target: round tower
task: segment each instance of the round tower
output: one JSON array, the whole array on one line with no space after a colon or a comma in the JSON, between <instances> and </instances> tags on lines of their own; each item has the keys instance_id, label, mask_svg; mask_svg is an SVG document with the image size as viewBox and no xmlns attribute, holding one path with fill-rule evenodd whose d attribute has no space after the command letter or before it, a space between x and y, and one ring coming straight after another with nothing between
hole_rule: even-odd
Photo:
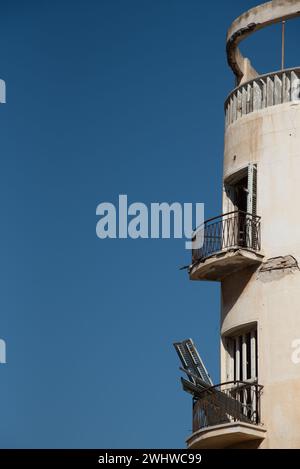
<instances>
[{"instance_id":1,"label":"round tower","mask_svg":"<svg viewBox=\"0 0 300 469\"><path fill-rule=\"evenodd\" d=\"M227 33L227 57L236 79L236 86L225 101L225 137L223 191L223 212L220 216L207 221L201 229L204 233L204 245L194 249L190 277L194 280L211 280L220 282L222 295L221 318L221 384L201 391L194 398L194 420L193 433L188 440L189 448L300 448L300 442L300 269L300 225L297 212L297 203L300 199L300 68L285 69L260 76L248 58L243 57L238 47L242 40L259 29L300 15L300 0L273 0L249 10L234 21Z\"/></svg>"}]
</instances>

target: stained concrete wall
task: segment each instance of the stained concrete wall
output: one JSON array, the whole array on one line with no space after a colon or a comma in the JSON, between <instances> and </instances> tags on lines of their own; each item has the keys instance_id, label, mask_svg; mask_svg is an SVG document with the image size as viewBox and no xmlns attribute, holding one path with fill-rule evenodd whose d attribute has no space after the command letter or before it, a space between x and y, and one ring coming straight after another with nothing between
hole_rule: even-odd
<instances>
[{"instance_id":1,"label":"stained concrete wall","mask_svg":"<svg viewBox=\"0 0 300 469\"><path fill-rule=\"evenodd\" d=\"M262 398L262 420L267 430L267 436L261 446L263 448L300 448L300 363L294 363L292 359L294 341L300 338L300 271L296 266L281 270L272 270L265 272L248 269L229 276L222 283L222 298L221 331L222 335L235 328L256 321L258 325L259 381L264 387ZM243 117L228 127L225 134L224 179L252 162L257 163L258 174L257 201L257 214L262 217L261 228L262 249L266 260L274 257L292 255L300 264L300 104L297 100L260 110ZM221 350L221 379L226 382L226 354L222 345ZM224 191L223 202L223 213L228 211L230 203Z\"/></svg>"}]
</instances>

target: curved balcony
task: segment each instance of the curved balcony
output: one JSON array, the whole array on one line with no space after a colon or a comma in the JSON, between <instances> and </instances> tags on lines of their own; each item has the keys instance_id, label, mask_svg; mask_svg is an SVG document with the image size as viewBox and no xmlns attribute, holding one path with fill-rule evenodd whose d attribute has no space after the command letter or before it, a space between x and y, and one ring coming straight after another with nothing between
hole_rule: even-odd
<instances>
[{"instance_id":1,"label":"curved balcony","mask_svg":"<svg viewBox=\"0 0 300 469\"><path fill-rule=\"evenodd\" d=\"M228 62L233 71L236 76L238 83L244 82L258 75L255 69L253 68L249 59L243 56L238 46L245 39L257 31L274 24L300 16L300 0L275 0L265 2L261 5L257 5L242 14L233 21L227 33L227 41L226 46Z\"/></svg>"},{"instance_id":2,"label":"curved balcony","mask_svg":"<svg viewBox=\"0 0 300 469\"><path fill-rule=\"evenodd\" d=\"M300 68L288 69L263 75L245 83L238 87L230 94L225 103L225 122L226 128L243 116L256 111L272 106L288 102L300 100Z\"/></svg>"},{"instance_id":3,"label":"curved balcony","mask_svg":"<svg viewBox=\"0 0 300 469\"><path fill-rule=\"evenodd\" d=\"M193 411L193 434L188 438L187 442L189 449L215 448L227 448L255 441L259 442L264 439L266 430L262 427L261 421L260 402L261 394L263 387L256 383L238 381L224 383L204 389L198 392L198 396L194 398Z\"/></svg>"},{"instance_id":4,"label":"curved balcony","mask_svg":"<svg viewBox=\"0 0 300 469\"><path fill-rule=\"evenodd\" d=\"M221 280L229 274L246 267L262 263L263 255L259 253L261 248L260 231L260 225L261 221L260 217L241 211L233 211L208 220L195 231L193 239L194 247L192 251L192 264L189 270L191 280L210 280L217 281Z\"/></svg>"}]
</instances>

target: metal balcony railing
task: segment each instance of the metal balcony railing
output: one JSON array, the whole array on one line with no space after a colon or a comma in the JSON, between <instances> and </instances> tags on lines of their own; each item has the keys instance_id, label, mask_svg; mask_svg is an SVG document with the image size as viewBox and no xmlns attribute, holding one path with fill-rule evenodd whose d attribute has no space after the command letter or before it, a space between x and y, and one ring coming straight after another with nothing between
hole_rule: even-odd
<instances>
[{"instance_id":1,"label":"metal balcony railing","mask_svg":"<svg viewBox=\"0 0 300 469\"><path fill-rule=\"evenodd\" d=\"M238 421L258 425L261 423L260 398L263 387L256 383L250 383L239 381L235 382L229 382L221 384L205 389L199 393L199 397L195 398L193 406L193 433L199 430L212 426Z\"/></svg>"},{"instance_id":2,"label":"metal balcony railing","mask_svg":"<svg viewBox=\"0 0 300 469\"><path fill-rule=\"evenodd\" d=\"M261 247L260 236L260 217L243 211L233 211L208 220L195 231L193 240L195 248L192 251L192 263L198 262L218 252L232 248L244 248L259 251Z\"/></svg>"},{"instance_id":3,"label":"metal balcony railing","mask_svg":"<svg viewBox=\"0 0 300 469\"><path fill-rule=\"evenodd\" d=\"M300 68L294 68L292 69L287 69L259 76L256 78L237 87L227 98L225 104L225 123L227 127L243 116L253 112L259 110L272 106L288 102L300 100Z\"/></svg>"}]
</instances>

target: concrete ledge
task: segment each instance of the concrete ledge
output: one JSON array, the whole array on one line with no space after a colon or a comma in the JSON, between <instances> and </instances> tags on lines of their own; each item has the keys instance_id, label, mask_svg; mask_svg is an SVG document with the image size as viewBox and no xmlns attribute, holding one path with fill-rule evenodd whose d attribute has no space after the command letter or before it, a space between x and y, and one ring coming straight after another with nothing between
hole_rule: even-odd
<instances>
[{"instance_id":1,"label":"concrete ledge","mask_svg":"<svg viewBox=\"0 0 300 469\"><path fill-rule=\"evenodd\" d=\"M190 280L203 280L220 281L228 275L232 273L252 265L257 265L261 264L264 258L264 255L255 251L239 248L221 251L205 259L192 267L190 271Z\"/></svg>"},{"instance_id":2,"label":"concrete ledge","mask_svg":"<svg viewBox=\"0 0 300 469\"><path fill-rule=\"evenodd\" d=\"M193 433L187 440L187 445L189 449L222 449L254 440L264 440L266 433L266 429L262 426L260 426L242 422L231 422L233 423L228 423L205 428Z\"/></svg>"}]
</instances>

